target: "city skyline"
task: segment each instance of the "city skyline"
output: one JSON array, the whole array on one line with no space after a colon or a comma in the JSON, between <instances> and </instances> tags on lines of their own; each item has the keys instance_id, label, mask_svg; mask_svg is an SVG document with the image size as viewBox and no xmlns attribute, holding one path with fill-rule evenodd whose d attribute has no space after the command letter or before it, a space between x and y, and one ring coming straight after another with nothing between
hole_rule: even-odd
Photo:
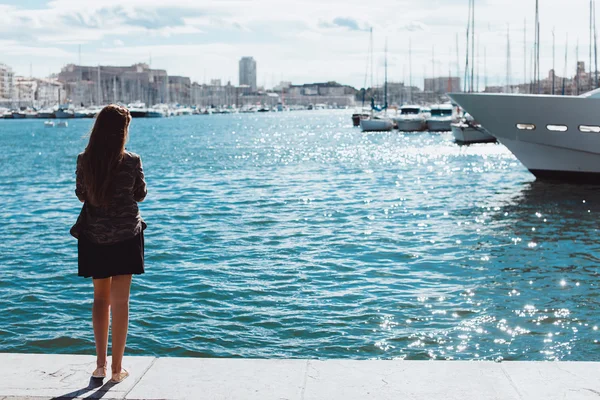
<instances>
[{"instance_id":1,"label":"city skyline","mask_svg":"<svg viewBox=\"0 0 600 400\"><path fill-rule=\"evenodd\" d=\"M17 75L48 76L70 63L86 65L130 65L141 62L202 83L214 78L235 83L238 76L238 59L251 54L260 66L257 85L269 88L284 80L299 83L333 80L359 88L364 86L369 44L368 28L374 27L375 70L373 74L374 85L383 82L383 41L388 38L388 80L409 82L408 39L412 41L412 84L422 86L424 78L452 74L463 70L468 0L440 0L425 4L414 2L384 0L377 8L355 1L332 1L322 4L311 0L282 7L275 1L207 1L195 6L184 0L175 0L167 6L156 0L131 0L125 5L114 0L107 0L100 3L70 0L31 0L19 1L9 0L0 5L0 61L12 66ZM511 29L511 82L524 81L524 69L530 76L531 60L524 60L524 22L526 18L528 56L533 48L533 26L535 1L506 1L489 0L476 2L476 26L479 39L478 60L480 83L503 85L506 78L506 31ZM585 0L574 1L567 7L557 0L541 3L541 72L548 71L552 66L552 29L556 39L556 71L561 75L564 71L564 44L569 31L569 63L566 75L572 75L576 68L576 58L589 64L589 2ZM457 62L456 43L457 34L460 53ZM575 57L577 39L579 43L579 57ZM369 76L366 86L371 86Z\"/></svg>"}]
</instances>

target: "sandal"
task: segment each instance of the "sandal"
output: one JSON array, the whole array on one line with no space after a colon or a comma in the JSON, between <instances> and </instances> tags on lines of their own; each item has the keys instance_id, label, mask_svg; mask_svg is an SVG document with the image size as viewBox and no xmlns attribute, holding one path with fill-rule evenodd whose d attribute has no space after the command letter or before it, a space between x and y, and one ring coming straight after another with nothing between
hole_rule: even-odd
<instances>
[{"instance_id":1,"label":"sandal","mask_svg":"<svg viewBox=\"0 0 600 400\"><path fill-rule=\"evenodd\" d=\"M105 378L106 376L106 371L107 369L106 364L105 366L99 367L92 373L92 378L101 379Z\"/></svg>"},{"instance_id":2,"label":"sandal","mask_svg":"<svg viewBox=\"0 0 600 400\"><path fill-rule=\"evenodd\" d=\"M128 370L122 369L121 372L117 373L113 373L112 376L111 382L115 383L119 383L129 376Z\"/></svg>"}]
</instances>

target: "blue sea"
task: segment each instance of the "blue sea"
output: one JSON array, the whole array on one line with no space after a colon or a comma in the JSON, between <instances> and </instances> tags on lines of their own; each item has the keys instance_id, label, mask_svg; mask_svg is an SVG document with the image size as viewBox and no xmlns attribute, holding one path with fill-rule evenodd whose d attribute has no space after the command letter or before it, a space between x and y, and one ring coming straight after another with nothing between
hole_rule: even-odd
<instances>
[{"instance_id":1,"label":"blue sea","mask_svg":"<svg viewBox=\"0 0 600 400\"><path fill-rule=\"evenodd\" d=\"M195 116L159 119L134 119L127 148L142 155L148 186L148 198L139 206L146 221L146 275L133 277L128 355L287 358L518 360L600 360L600 259L598 233L600 187L540 183L500 144L458 146L450 133L363 133L351 126L350 111L307 111L301 112ZM94 353L91 316L92 280L77 277L77 242L68 233L82 206L74 195L76 155L84 149L93 120L70 120L68 128L45 128L42 120L0 120L0 352Z\"/></svg>"}]
</instances>

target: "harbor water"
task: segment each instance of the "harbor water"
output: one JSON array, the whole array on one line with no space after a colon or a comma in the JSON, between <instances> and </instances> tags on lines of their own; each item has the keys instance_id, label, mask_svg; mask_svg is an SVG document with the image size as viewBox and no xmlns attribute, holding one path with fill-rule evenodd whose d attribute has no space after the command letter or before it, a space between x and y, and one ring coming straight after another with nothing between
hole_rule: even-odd
<instances>
[{"instance_id":1,"label":"harbor water","mask_svg":"<svg viewBox=\"0 0 600 400\"><path fill-rule=\"evenodd\" d=\"M128 355L287 358L522 360L600 360L600 291L598 229L599 187L539 183L501 144L457 146L450 133L362 133L352 126L348 111L301 112L222 115L133 120L128 149L142 155L149 193L140 210L148 225L146 232L146 275L133 277ZM77 277L77 241L68 234L81 206L74 193L76 155L85 147L92 120L70 120L68 128L45 128L42 120L0 120L0 352L95 353L91 323L92 281Z\"/></svg>"}]
</instances>

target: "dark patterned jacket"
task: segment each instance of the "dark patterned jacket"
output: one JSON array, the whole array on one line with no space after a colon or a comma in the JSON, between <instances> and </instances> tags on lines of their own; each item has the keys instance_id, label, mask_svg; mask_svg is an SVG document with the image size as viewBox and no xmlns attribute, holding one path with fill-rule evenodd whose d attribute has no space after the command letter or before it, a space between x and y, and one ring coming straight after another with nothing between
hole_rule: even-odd
<instances>
[{"instance_id":1,"label":"dark patterned jacket","mask_svg":"<svg viewBox=\"0 0 600 400\"><path fill-rule=\"evenodd\" d=\"M97 244L112 244L133 238L144 230L147 226L141 217L137 203L145 199L147 192L140 155L126 151L115 177L114 193L107 206L101 207L95 207L88 202L86 196L86 186L83 180L81 164L83 152L77 156L76 187L75 192L80 201L85 202L75 225L71 229L71 234L78 239L83 234L90 241Z\"/></svg>"}]
</instances>

